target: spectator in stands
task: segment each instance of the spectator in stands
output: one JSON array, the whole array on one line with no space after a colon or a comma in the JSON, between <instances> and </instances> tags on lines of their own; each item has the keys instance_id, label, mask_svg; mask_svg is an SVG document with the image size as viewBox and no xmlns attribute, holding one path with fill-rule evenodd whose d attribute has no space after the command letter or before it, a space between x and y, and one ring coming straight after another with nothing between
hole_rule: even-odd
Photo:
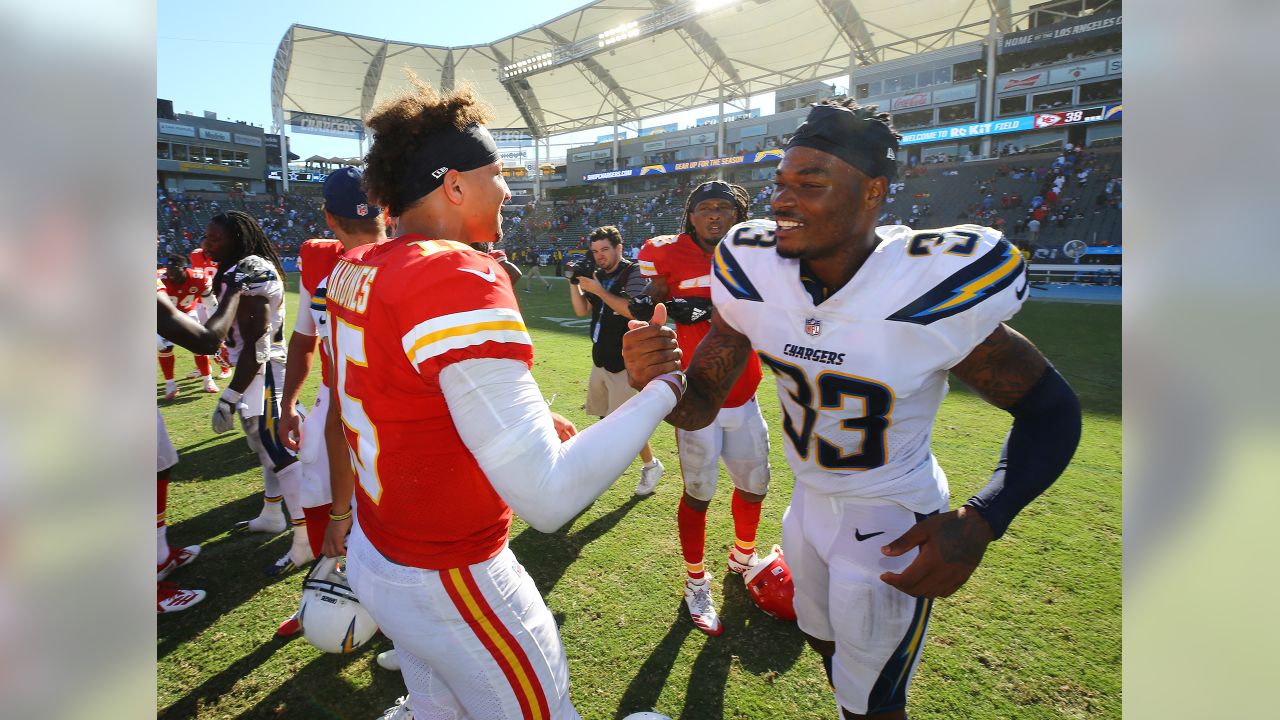
<instances>
[{"instance_id":1,"label":"spectator in stands","mask_svg":"<svg viewBox=\"0 0 1280 720\"><path fill-rule=\"evenodd\" d=\"M1027 223L1028 237L1027 242L1032 245L1036 244L1041 226L1041 221L1033 217L1031 221Z\"/></svg>"}]
</instances>

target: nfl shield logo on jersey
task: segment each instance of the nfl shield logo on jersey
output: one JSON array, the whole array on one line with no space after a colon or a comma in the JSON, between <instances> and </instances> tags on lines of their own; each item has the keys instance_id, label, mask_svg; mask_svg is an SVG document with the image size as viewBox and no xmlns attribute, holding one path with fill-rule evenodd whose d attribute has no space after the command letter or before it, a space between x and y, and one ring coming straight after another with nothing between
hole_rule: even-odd
<instances>
[{"instance_id":1,"label":"nfl shield logo on jersey","mask_svg":"<svg viewBox=\"0 0 1280 720\"><path fill-rule=\"evenodd\" d=\"M818 336L821 331L821 320L814 318L807 318L805 322L805 332L811 336Z\"/></svg>"}]
</instances>

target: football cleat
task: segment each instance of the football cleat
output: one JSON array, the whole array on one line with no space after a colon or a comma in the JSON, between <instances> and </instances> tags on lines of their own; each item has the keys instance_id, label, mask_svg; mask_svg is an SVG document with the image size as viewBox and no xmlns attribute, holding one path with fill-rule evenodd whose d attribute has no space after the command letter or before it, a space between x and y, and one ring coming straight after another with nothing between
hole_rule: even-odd
<instances>
[{"instance_id":1,"label":"football cleat","mask_svg":"<svg viewBox=\"0 0 1280 720\"><path fill-rule=\"evenodd\" d=\"M211 377L208 377L205 382L203 389L205 393L217 393L221 391L220 389Z\"/></svg>"},{"instance_id":2,"label":"football cleat","mask_svg":"<svg viewBox=\"0 0 1280 720\"><path fill-rule=\"evenodd\" d=\"M719 636L723 631L723 626L716 614L716 610L710 595L710 586L708 582L696 583L686 580L684 591L685 603L694 624L705 633L712 636Z\"/></svg>"},{"instance_id":3,"label":"football cleat","mask_svg":"<svg viewBox=\"0 0 1280 720\"><path fill-rule=\"evenodd\" d=\"M757 606L766 613L778 619L796 621L794 605L794 586L791 574L780 546L774 545L770 554L761 559L743 575L748 592Z\"/></svg>"},{"instance_id":4,"label":"football cleat","mask_svg":"<svg viewBox=\"0 0 1280 720\"><path fill-rule=\"evenodd\" d=\"M377 654L376 660L377 664L384 669L392 671L399 671L401 667L397 651L394 649Z\"/></svg>"},{"instance_id":5,"label":"football cleat","mask_svg":"<svg viewBox=\"0 0 1280 720\"><path fill-rule=\"evenodd\" d=\"M188 373L185 377L187 379L194 379L202 376L201 370L197 369Z\"/></svg>"},{"instance_id":6,"label":"football cleat","mask_svg":"<svg viewBox=\"0 0 1280 720\"><path fill-rule=\"evenodd\" d=\"M191 590L179 588L173 583L158 583L157 614L165 614L179 612L187 609L202 601L206 597L206 592L202 590Z\"/></svg>"},{"instance_id":7,"label":"football cleat","mask_svg":"<svg viewBox=\"0 0 1280 720\"><path fill-rule=\"evenodd\" d=\"M163 580L175 570L192 562L201 553L201 546L197 544L181 548L170 548L169 554L166 561L157 565L157 581Z\"/></svg>"},{"instance_id":8,"label":"football cleat","mask_svg":"<svg viewBox=\"0 0 1280 720\"><path fill-rule=\"evenodd\" d=\"M222 370L217 376L218 379L226 379L232 377L233 373L232 368L228 366L223 368Z\"/></svg>"},{"instance_id":9,"label":"football cleat","mask_svg":"<svg viewBox=\"0 0 1280 720\"><path fill-rule=\"evenodd\" d=\"M380 716L378 720L413 720L413 714L408 695L398 698L393 706L389 708Z\"/></svg>"},{"instance_id":10,"label":"football cleat","mask_svg":"<svg viewBox=\"0 0 1280 720\"><path fill-rule=\"evenodd\" d=\"M748 556L743 556L739 554L736 549L730 549L727 565L730 571L741 575L745 573L760 562L758 554L753 552Z\"/></svg>"},{"instance_id":11,"label":"football cleat","mask_svg":"<svg viewBox=\"0 0 1280 720\"><path fill-rule=\"evenodd\" d=\"M295 635L302 631L302 626L301 615L298 610L288 618L281 622L274 634L275 638L287 638Z\"/></svg>"},{"instance_id":12,"label":"football cleat","mask_svg":"<svg viewBox=\"0 0 1280 720\"><path fill-rule=\"evenodd\" d=\"M369 641L377 630L377 625L347 583L346 575L338 565L339 558L324 557L317 562L303 583L302 599L298 614L306 641L324 652L342 654L353 652Z\"/></svg>"},{"instance_id":13,"label":"football cleat","mask_svg":"<svg viewBox=\"0 0 1280 720\"><path fill-rule=\"evenodd\" d=\"M652 494L656 489L658 483L663 474L665 469L661 462L655 459L654 466L643 466L641 470L641 478L635 489L634 494L638 496L646 496Z\"/></svg>"},{"instance_id":14,"label":"football cleat","mask_svg":"<svg viewBox=\"0 0 1280 720\"><path fill-rule=\"evenodd\" d=\"M174 400L179 394L179 390L174 380L167 380L165 386L165 391L164 400L169 401Z\"/></svg>"}]
</instances>

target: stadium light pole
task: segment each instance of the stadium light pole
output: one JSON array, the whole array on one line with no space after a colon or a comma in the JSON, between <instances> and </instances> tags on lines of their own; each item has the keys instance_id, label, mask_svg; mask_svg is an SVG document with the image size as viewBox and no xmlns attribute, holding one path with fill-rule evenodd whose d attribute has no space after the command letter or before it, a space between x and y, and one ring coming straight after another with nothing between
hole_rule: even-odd
<instances>
[{"instance_id":1,"label":"stadium light pole","mask_svg":"<svg viewBox=\"0 0 1280 720\"><path fill-rule=\"evenodd\" d=\"M981 122L991 122L994 118L996 67L996 48L999 36L998 15L993 12L989 19L989 29L986 45L986 77L982 79L983 86L979 88L981 100L985 101L979 103L981 113L979 118ZM988 134L983 136L980 148L980 152L983 157L991 157L992 136Z\"/></svg>"}]
</instances>

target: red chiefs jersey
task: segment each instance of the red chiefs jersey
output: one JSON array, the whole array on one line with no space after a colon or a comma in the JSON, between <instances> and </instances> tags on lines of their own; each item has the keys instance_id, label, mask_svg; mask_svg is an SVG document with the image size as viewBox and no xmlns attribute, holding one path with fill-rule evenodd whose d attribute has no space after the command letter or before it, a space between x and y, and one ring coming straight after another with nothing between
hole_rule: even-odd
<instances>
[{"instance_id":1,"label":"red chiefs jersey","mask_svg":"<svg viewBox=\"0 0 1280 720\"><path fill-rule=\"evenodd\" d=\"M471 358L510 358L532 366L533 349L507 275L492 258L461 243L408 235L388 241L354 248L343 255L329 275L326 294L336 375L332 397L340 412L356 475L356 502L359 524L373 545L390 560L404 565L438 570L463 566L493 558L506 544L513 511L500 498L457 433L440 386L439 372L448 365Z\"/></svg>"},{"instance_id":2,"label":"red chiefs jersey","mask_svg":"<svg viewBox=\"0 0 1280 720\"><path fill-rule=\"evenodd\" d=\"M694 298L711 299L711 267L713 252L704 252L690 235L683 233L677 236L666 235L653 238L647 241L638 253L638 263L642 274L649 277L660 277L664 279L672 298ZM746 366L728 395L723 406L731 408L741 406L753 397L761 379L761 369L758 357L753 352ZM682 351L682 365L686 370L697 346L709 332L710 321L691 324L676 324L677 342Z\"/></svg>"},{"instance_id":3,"label":"red chiefs jersey","mask_svg":"<svg viewBox=\"0 0 1280 720\"><path fill-rule=\"evenodd\" d=\"M327 289L325 281L345 249L337 239L312 239L304 242L299 249L298 259L301 285L310 298L310 307L301 309L300 314L309 313L318 338L321 357L321 382L326 387L331 387L328 339L329 335L327 319L326 295Z\"/></svg>"},{"instance_id":4,"label":"red chiefs jersey","mask_svg":"<svg viewBox=\"0 0 1280 720\"><path fill-rule=\"evenodd\" d=\"M171 297L175 299L178 310L185 313L190 312L194 309L206 287L206 283L202 275L191 268L183 269L183 279L176 283L169 280L166 270L162 269L157 271L165 292Z\"/></svg>"},{"instance_id":5,"label":"red chiefs jersey","mask_svg":"<svg viewBox=\"0 0 1280 720\"><path fill-rule=\"evenodd\" d=\"M197 273L205 282L206 288L210 287L213 280L217 272L218 267L216 263L206 255L202 248L195 248L189 255L191 269Z\"/></svg>"}]
</instances>

